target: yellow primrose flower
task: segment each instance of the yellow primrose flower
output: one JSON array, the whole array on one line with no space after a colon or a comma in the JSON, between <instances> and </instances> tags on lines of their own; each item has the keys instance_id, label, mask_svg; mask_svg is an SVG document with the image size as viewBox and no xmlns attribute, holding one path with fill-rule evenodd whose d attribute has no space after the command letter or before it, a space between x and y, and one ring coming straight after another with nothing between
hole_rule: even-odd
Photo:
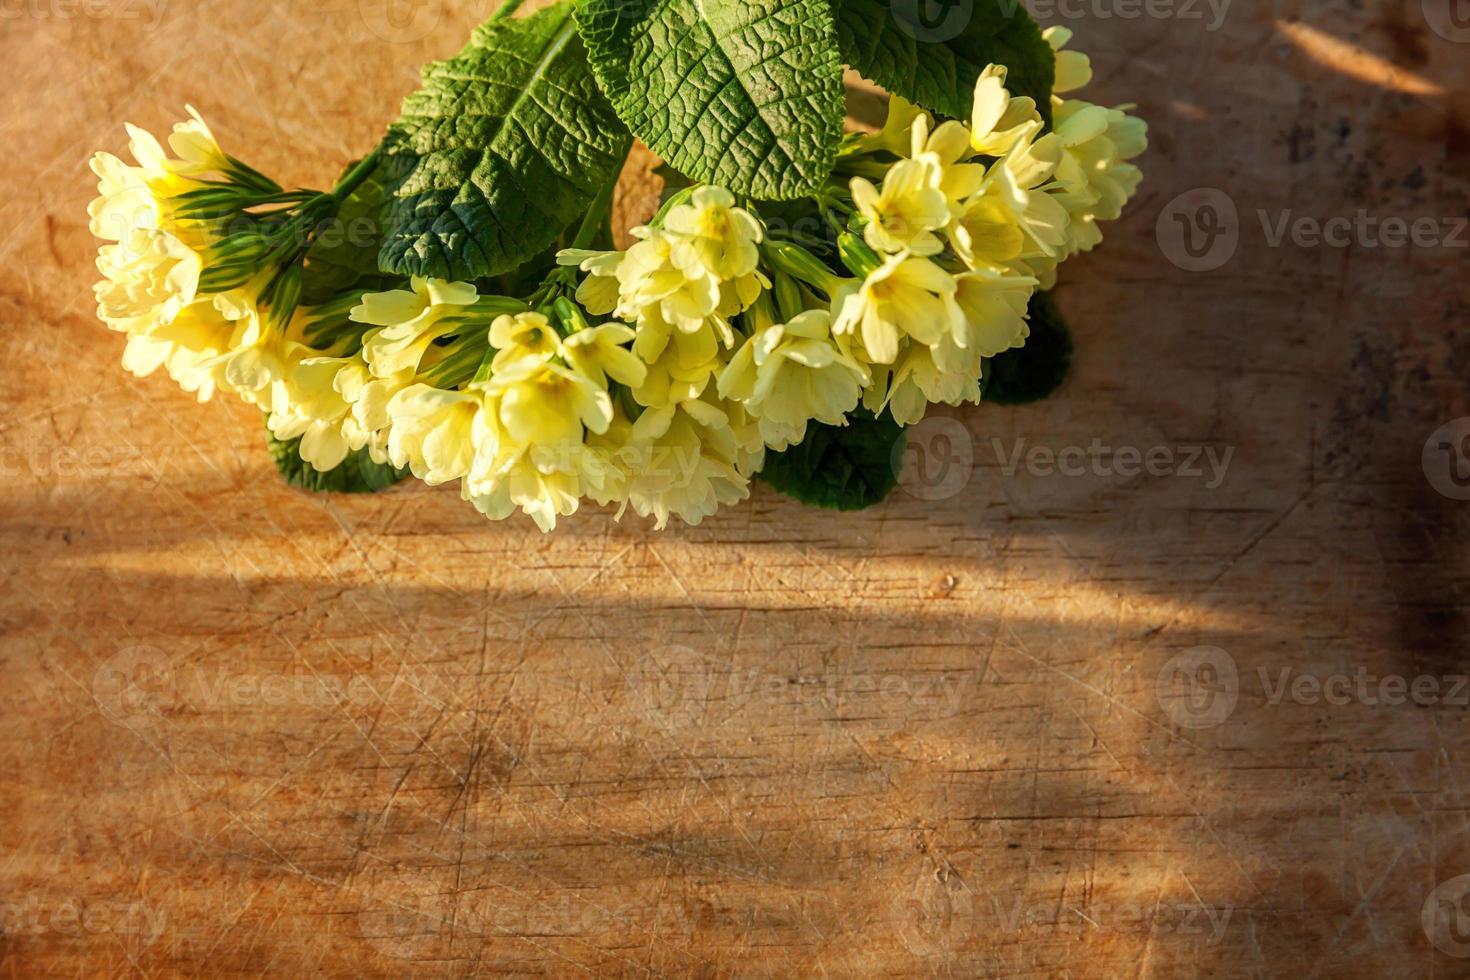
<instances>
[{"instance_id":1,"label":"yellow primrose flower","mask_svg":"<svg viewBox=\"0 0 1470 980\"><path fill-rule=\"evenodd\" d=\"M964 124L950 119L931 132L928 116L922 116L915 121L912 134L912 156L916 159L928 158L937 163L940 173L938 186L953 208L977 192L984 180L986 168L981 164L963 162L971 156L970 131Z\"/></svg>"},{"instance_id":2,"label":"yellow primrose flower","mask_svg":"<svg viewBox=\"0 0 1470 980\"><path fill-rule=\"evenodd\" d=\"M956 275L954 301L961 311L965 328L953 338L959 347L980 357L992 357L1006 350L1022 346L1029 335L1029 328L1026 317L1029 302L1038 285L1035 278L992 268L981 268Z\"/></svg>"},{"instance_id":3,"label":"yellow primrose flower","mask_svg":"<svg viewBox=\"0 0 1470 980\"><path fill-rule=\"evenodd\" d=\"M719 378L718 390L721 397L741 402L759 420L768 445L779 450L804 438L807 424L811 420L834 426L847 425L846 414L857 406L869 374L831 333L831 313L825 310L810 310L791 319L788 323L774 325L756 333L740 348Z\"/></svg>"},{"instance_id":4,"label":"yellow primrose flower","mask_svg":"<svg viewBox=\"0 0 1470 980\"><path fill-rule=\"evenodd\" d=\"M896 156L904 156L910 151L913 129L919 118L929 122L929 115L918 106L896 95L890 95L885 123L879 133L862 136L855 141L855 149L860 152L886 152Z\"/></svg>"},{"instance_id":5,"label":"yellow primrose flower","mask_svg":"<svg viewBox=\"0 0 1470 980\"><path fill-rule=\"evenodd\" d=\"M835 335L858 333L867 356L872 363L889 364L896 360L902 338L911 337L923 344L932 344L955 330L955 321L960 315L951 300L957 288L954 278L929 259L901 253L890 258L858 287L846 286L833 301L836 314L832 329Z\"/></svg>"},{"instance_id":6,"label":"yellow primrose flower","mask_svg":"<svg viewBox=\"0 0 1470 980\"><path fill-rule=\"evenodd\" d=\"M195 300L203 267L200 255L170 233L135 229L125 240L99 248L97 267L105 278L95 286L99 318L113 328L127 332L145 332L158 323L169 323L180 310Z\"/></svg>"},{"instance_id":7,"label":"yellow primrose flower","mask_svg":"<svg viewBox=\"0 0 1470 980\"><path fill-rule=\"evenodd\" d=\"M1026 238L1013 210L996 195L980 195L967 202L958 209L949 236L954 251L969 269L984 265L1002 265L1019 258L1024 250Z\"/></svg>"},{"instance_id":8,"label":"yellow primrose flower","mask_svg":"<svg viewBox=\"0 0 1470 980\"><path fill-rule=\"evenodd\" d=\"M139 377L147 376L162 366L183 390L195 394L200 402L208 402L218 387L213 363L227 350L236 326L221 316L210 300L201 300L186 306L167 323L155 324L147 332L130 334L123 360L124 367Z\"/></svg>"},{"instance_id":9,"label":"yellow primrose flower","mask_svg":"<svg viewBox=\"0 0 1470 980\"><path fill-rule=\"evenodd\" d=\"M472 429L482 409L482 394L479 390L449 391L422 384L415 384L401 390L389 401L388 410L391 420L388 441L389 456L396 467L408 466L416 477L431 485L439 485L463 478L469 473L475 457Z\"/></svg>"},{"instance_id":10,"label":"yellow primrose flower","mask_svg":"<svg viewBox=\"0 0 1470 980\"><path fill-rule=\"evenodd\" d=\"M131 124L124 124L129 137L129 151L138 165L130 176L145 183L160 207L164 228L177 220L174 201L184 193L210 186L203 178L213 171L223 169L227 161L198 115L191 109L191 121L177 124L170 143L188 157L184 159L171 158L157 139L150 132Z\"/></svg>"},{"instance_id":11,"label":"yellow primrose flower","mask_svg":"<svg viewBox=\"0 0 1470 980\"><path fill-rule=\"evenodd\" d=\"M491 367L497 372L510 371L514 365L523 360L542 363L565 354L560 336L545 315L537 312L525 312L520 314L499 316L492 324L489 335L490 344L497 351Z\"/></svg>"},{"instance_id":12,"label":"yellow primrose flower","mask_svg":"<svg viewBox=\"0 0 1470 980\"><path fill-rule=\"evenodd\" d=\"M98 178L98 197L89 204L90 231L96 238L116 242L124 241L137 230L154 231L164 229L166 208L153 192L141 170L126 164L112 154L100 152L93 155L89 165Z\"/></svg>"},{"instance_id":13,"label":"yellow primrose flower","mask_svg":"<svg viewBox=\"0 0 1470 980\"><path fill-rule=\"evenodd\" d=\"M562 447L582 443L585 429L604 433L612 420L612 402L606 388L570 368L552 362L538 363L524 359L514 363L509 370L492 375L486 390L497 399L500 419L509 438L519 446Z\"/></svg>"},{"instance_id":14,"label":"yellow primrose flower","mask_svg":"<svg viewBox=\"0 0 1470 980\"><path fill-rule=\"evenodd\" d=\"M344 429L351 407L335 386L335 379L342 370L357 359L310 356L302 356L289 366L282 381L273 386L268 426L277 439L285 441L300 438L299 452L303 460L322 473L342 464L352 447Z\"/></svg>"},{"instance_id":15,"label":"yellow primrose flower","mask_svg":"<svg viewBox=\"0 0 1470 980\"><path fill-rule=\"evenodd\" d=\"M555 469L544 469L536 465L531 451L520 451L507 461L502 462L493 479L474 484L466 480L462 488L462 495L486 517L493 520L503 520L519 509L530 516L544 534L555 529L557 518L577 513L581 499L581 487L578 473Z\"/></svg>"},{"instance_id":16,"label":"yellow primrose flower","mask_svg":"<svg viewBox=\"0 0 1470 980\"><path fill-rule=\"evenodd\" d=\"M1059 259L1090 250L1103 240L1096 222L1117 220L1142 181L1142 172L1129 162L1147 149L1147 124L1127 112L1132 106L1106 108L1081 100L1060 98L1061 94L1084 87L1092 77L1090 59L1083 53L1063 50L1073 37L1067 28L1050 28L1043 35L1056 53L1057 69L1053 100L1054 136L1062 147L1050 193L1070 215ZM1048 280L1055 276L1051 268L1037 270Z\"/></svg>"},{"instance_id":17,"label":"yellow primrose flower","mask_svg":"<svg viewBox=\"0 0 1470 980\"><path fill-rule=\"evenodd\" d=\"M720 283L720 301L716 311L717 315L708 321L721 335L727 346L733 346L734 341L733 334L728 332L728 320L749 309L763 293L771 288L771 281L758 269L750 274Z\"/></svg>"},{"instance_id":18,"label":"yellow primrose flower","mask_svg":"<svg viewBox=\"0 0 1470 980\"><path fill-rule=\"evenodd\" d=\"M904 426L913 425L924 419L929 403L957 405L967 402L978 403L981 399L979 358L977 354L967 358L956 350L947 338L935 348L918 345L910 345L894 369L884 402L896 422ZM953 363L945 365L946 354Z\"/></svg>"},{"instance_id":19,"label":"yellow primrose flower","mask_svg":"<svg viewBox=\"0 0 1470 980\"><path fill-rule=\"evenodd\" d=\"M633 395L638 404L650 407L660 407L699 397L723 367L720 357L720 343L713 331L707 330L694 333L683 333L656 317L647 319L639 326L633 352L648 366L643 383L634 388Z\"/></svg>"},{"instance_id":20,"label":"yellow primrose flower","mask_svg":"<svg viewBox=\"0 0 1470 980\"><path fill-rule=\"evenodd\" d=\"M645 303L639 311L638 318L646 316L649 308L656 308L661 318L689 334L704 329L714 320L718 319L718 309L722 298L719 282L710 274L686 276L683 271L671 267L671 271L665 273L660 277L666 280L675 275L681 277L677 285L661 294L654 303Z\"/></svg>"},{"instance_id":21,"label":"yellow primrose flower","mask_svg":"<svg viewBox=\"0 0 1470 980\"><path fill-rule=\"evenodd\" d=\"M157 139L148 131L126 122L124 126L129 138L129 151L147 178L166 181L174 173L173 162Z\"/></svg>"},{"instance_id":22,"label":"yellow primrose flower","mask_svg":"<svg viewBox=\"0 0 1470 980\"><path fill-rule=\"evenodd\" d=\"M764 229L760 222L746 210L736 207L733 194L725 188L704 185L694 189L689 203L672 208L665 217L664 230L673 237L675 265L694 275L706 272L723 282L747 276L755 272L759 257L758 245L764 240Z\"/></svg>"},{"instance_id":23,"label":"yellow primrose flower","mask_svg":"<svg viewBox=\"0 0 1470 980\"><path fill-rule=\"evenodd\" d=\"M1091 81L1093 74L1089 56L1080 52L1063 50L1073 37L1073 32L1067 27L1051 27L1043 30L1043 36L1055 53L1056 66L1053 93L1057 96L1082 88Z\"/></svg>"},{"instance_id":24,"label":"yellow primrose flower","mask_svg":"<svg viewBox=\"0 0 1470 980\"><path fill-rule=\"evenodd\" d=\"M1041 256L1057 258L1067 239L1068 214L1064 205L1047 192L1047 184L1054 174L1062 155L1062 146L1055 133L1034 141L1029 133L1015 143L1007 154L990 168L978 198L991 202L983 209L971 214L976 201L967 202L964 215L979 219L979 232L986 234L985 224L993 224L998 216L1004 214L1019 228L1023 236L1022 258ZM957 236L960 240L957 250L963 257L966 247L962 236ZM968 248L973 252L975 239L973 235ZM991 242L995 247L1004 244L1002 240ZM963 229L965 219L963 215L958 224ZM979 258L988 258L982 250Z\"/></svg>"},{"instance_id":25,"label":"yellow primrose flower","mask_svg":"<svg viewBox=\"0 0 1470 980\"><path fill-rule=\"evenodd\" d=\"M636 355L624 346L635 339L635 330L621 323L607 323L597 327L584 329L567 338L564 347L567 361L574 369L601 386L606 386L608 377L621 384L635 388L643 385L647 375L647 367Z\"/></svg>"},{"instance_id":26,"label":"yellow primrose flower","mask_svg":"<svg viewBox=\"0 0 1470 980\"><path fill-rule=\"evenodd\" d=\"M864 394L863 404L875 413L887 408L900 425L913 425L924 418L930 402L954 405L981 400L982 359L1023 344L1028 333L1025 310L1038 281L1003 270L983 268L956 276L956 292L946 301L955 309L954 330L929 344L909 343L892 369L883 372Z\"/></svg>"},{"instance_id":27,"label":"yellow primrose flower","mask_svg":"<svg viewBox=\"0 0 1470 980\"><path fill-rule=\"evenodd\" d=\"M301 357L310 356L310 349L299 342L299 333L289 333L274 325L263 297L275 274L275 269L262 269L250 282L207 297L219 315L234 327L225 351L211 365L219 386L268 411L271 398L271 386L283 380L290 366Z\"/></svg>"},{"instance_id":28,"label":"yellow primrose flower","mask_svg":"<svg viewBox=\"0 0 1470 980\"><path fill-rule=\"evenodd\" d=\"M392 420L389 409L393 396L416 382L414 372L407 372L387 378L376 378L361 359L353 359L342 367L333 381L333 386L350 408L350 414L343 422L343 434L353 450L367 448L373 461L383 464L389 461L388 438Z\"/></svg>"},{"instance_id":29,"label":"yellow primrose flower","mask_svg":"<svg viewBox=\"0 0 1470 980\"><path fill-rule=\"evenodd\" d=\"M674 261L675 239L662 231L639 227L633 233L643 239L628 250L618 269L621 300L616 314L623 320L637 320L655 306L665 319L690 332L698 329L716 310L720 301L719 281L712 275L702 271L692 276Z\"/></svg>"},{"instance_id":30,"label":"yellow primrose flower","mask_svg":"<svg viewBox=\"0 0 1470 980\"><path fill-rule=\"evenodd\" d=\"M201 176L212 172L223 173L229 169L230 163L228 156L222 151L208 126L194 107L185 105L191 120L175 124L169 139L169 145L179 159L174 161L164 161L164 167L172 172L194 177Z\"/></svg>"},{"instance_id":31,"label":"yellow primrose flower","mask_svg":"<svg viewBox=\"0 0 1470 980\"><path fill-rule=\"evenodd\" d=\"M1095 222L1117 220L1142 181L1142 172L1130 161L1147 150L1147 125L1143 120L1129 115L1123 108L1108 109L1078 100L1064 100L1056 108L1057 129L1055 134L1062 147L1062 154L1056 172L1057 187L1052 193L1073 218L1065 254L1090 250L1102 239Z\"/></svg>"},{"instance_id":32,"label":"yellow primrose flower","mask_svg":"<svg viewBox=\"0 0 1470 980\"><path fill-rule=\"evenodd\" d=\"M580 442L553 446L520 444L509 432L500 416L500 400L487 385L471 385L484 391L484 409L476 419L471 436L474 446L474 461L462 487L462 495L487 517L498 520L506 518L518 508L529 515L544 533L554 529L558 517L573 514L578 510L582 491L580 465L584 450Z\"/></svg>"},{"instance_id":33,"label":"yellow primrose flower","mask_svg":"<svg viewBox=\"0 0 1470 980\"><path fill-rule=\"evenodd\" d=\"M603 506L615 503L620 505L613 519L620 520L626 508L630 475L636 460L628 448L633 424L615 402L613 419L606 433L588 433L580 461L580 471L583 495Z\"/></svg>"},{"instance_id":34,"label":"yellow primrose flower","mask_svg":"<svg viewBox=\"0 0 1470 980\"><path fill-rule=\"evenodd\" d=\"M422 277L412 277L411 289L366 294L349 315L352 321L382 328L366 335L364 342L364 357L377 377L386 377L417 368L431 343L457 326L449 319L463 314L479 297L474 285Z\"/></svg>"},{"instance_id":35,"label":"yellow primrose flower","mask_svg":"<svg viewBox=\"0 0 1470 980\"><path fill-rule=\"evenodd\" d=\"M564 249L557 254L557 265L575 267L588 274L577 287L576 299L591 315L602 316L610 314L617 309L620 298L620 285L617 272L626 254L622 252L604 252L580 249Z\"/></svg>"},{"instance_id":36,"label":"yellow primrose flower","mask_svg":"<svg viewBox=\"0 0 1470 980\"><path fill-rule=\"evenodd\" d=\"M1008 72L1005 66L991 64L983 71L976 82L971 122L971 145L975 153L999 158L1010 152L1018 140L1040 131L1043 123L1034 100L1028 97L1012 97L1005 87Z\"/></svg>"},{"instance_id":37,"label":"yellow primrose flower","mask_svg":"<svg viewBox=\"0 0 1470 980\"><path fill-rule=\"evenodd\" d=\"M655 518L657 530L665 529L671 516L677 516L689 525L697 525L724 505L736 503L749 495L749 472L742 472L738 464L763 459L761 454L751 454L741 435L749 432L749 424L738 425L727 406L697 399L644 412L633 426L628 450L640 463L631 468L627 501L640 516Z\"/></svg>"},{"instance_id":38,"label":"yellow primrose flower","mask_svg":"<svg viewBox=\"0 0 1470 980\"><path fill-rule=\"evenodd\" d=\"M234 326L227 349L209 364L219 386L233 392L248 402L269 412L272 398L272 386L284 380L290 365L303 356L309 356L310 349L286 336L283 332L272 327L260 304L261 293L268 283L271 274L268 270L246 285L212 296L211 300L219 314Z\"/></svg>"},{"instance_id":39,"label":"yellow primrose flower","mask_svg":"<svg viewBox=\"0 0 1470 980\"><path fill-rule=\"evenodd\" d=\"M672 261L673 241L666 234L647 226L637 226L629 233L637 240L622 256L615 273L620 287L620 315L627 319L636 316L639 310L682 286L687 277Z\"/></svg>"},{"instance_id":40,"label":"yellow primrose flower","mask_svg":"<svg viewBox=\"0 0 1470 980\"><path fill-rule=\"evenodd\" d=\"M949 202L940 187L941 171L937 158L926 156L920 159L899 161L889 171L880 190L863 177L852 177L850 188L855 205L868 223L864 231L865 241L879 253L898 253L906 250L916 255L933 255L943 251L943 244L933 232L946 226L950 219Z\"/></svg>"},{"instance_id":41,"label":"yellow primrose flower","mask_svg":"<svg viewBox=\"0 0 1470 980\"><path fill-rule=\"evenodd\" d=\"M191 121L177 124L170 143L183 159L172 159L153 135L128 123L129 148L138 166L129 166L110 153L100 152L91 157L90 166L99 179L98 197L89 204L90 228L96 237L115 242L126 241L134 230L168 231L198 251L204 251L211 242L203 222L179 219L176 199L187 192L209 186L199 178L224 168L229 162L196 112L190 107Z\"/></svg>"}]
</instances>

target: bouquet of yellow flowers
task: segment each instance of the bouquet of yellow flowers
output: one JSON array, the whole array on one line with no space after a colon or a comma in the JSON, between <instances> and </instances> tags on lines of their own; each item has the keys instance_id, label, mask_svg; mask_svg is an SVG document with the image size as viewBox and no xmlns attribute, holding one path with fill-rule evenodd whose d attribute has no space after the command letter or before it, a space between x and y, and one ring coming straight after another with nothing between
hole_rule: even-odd
<instances>
[{"instance_id":1,"label":"bouquet of yellow flowers","mask_svg":"<svg viewBox=\"0 0 1470 980\"><path fill-rule=\"evenodd\" d=\"M161 369L202 401L226 390L264 411L277 464L293 483L316 490L379 491L409 474L432 485L458 483L463 498L494 520L522 510L544 531L589 500L666 523L673 515L692 525L746 496L756 476L806 502L849 509L876 503L895 485L891 461L929 406L1025 396L1006 389L1007 361L1038 331L1063 331L1046 296L1063 261L1100 243L1099 223L1117 219L1142 178L1132 160L1146 149L1146 125L1126 111L1065 97L1090 81L1091 67L1063 29L1040 30L1019 5L990 0L956 36L930 40L899 8L870 0L567 0L520 19L511 0L454 59L431 65L378 149L349 167L331 191L289 190L223 150L195 110L163 143L130 125L132 165L100 152L91 163L100 183L90 228L100 240L99 318L128 338L123 365L140 377ZM615 185L635 135L665 159L666 200L625 251L614 251L609 217ZM890 90L888 121L876 134L844 134L843 62ZM1040 373L1060 376L1070 347L1048 345Z\"/></svg>"}]
</instances>

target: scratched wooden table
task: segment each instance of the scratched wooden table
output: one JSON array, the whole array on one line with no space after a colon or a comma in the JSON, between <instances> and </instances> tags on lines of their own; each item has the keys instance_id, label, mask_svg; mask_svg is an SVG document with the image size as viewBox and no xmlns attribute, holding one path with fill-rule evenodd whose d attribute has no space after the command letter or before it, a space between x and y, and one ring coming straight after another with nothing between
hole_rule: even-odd
<instances>
[{"instance_id":1,"label":"scratched wooden table","mask_svg":"<svg viewBox=\"0 0 1470 980\"><path fill-rule=\"evenodd\" d=\"M702 526L659 534L588 511L543 537L526 520L487 524L450 491L408 484L378 499L304 496L281 485L262 446L259 414L226 399L200 407L160 378L134 380L118 366L122 342L92 318L88 153L123 149L123 119L162 131L193 102L230 146L284 180L318 186L372 145L426 59L454 51L490 4L431 0L390 13L379 0L47 3L4 7L0 145L0 495L0 778L0 975L565 976L1454 977L1470 972L1466 596L1468 503L1435 429L1470 413L1470 294L1463 232L1470 178L1470 45L1434 3L1241 3L1214 17L1108 16L1123 6L1056 7L1099 66L1094 99L1138 102L1154 130L1143 193L1101 251L1068 267L1060 303L1077 328L1078 367L1059 397L1033 408L949 411L917 433L902 492L859 516L811 512L765 490ZM1384 246L1359 216L1431 220L1417 245ZM655 185L633 172L619 212L646 217Z\"/></svg>"}]
</instances>

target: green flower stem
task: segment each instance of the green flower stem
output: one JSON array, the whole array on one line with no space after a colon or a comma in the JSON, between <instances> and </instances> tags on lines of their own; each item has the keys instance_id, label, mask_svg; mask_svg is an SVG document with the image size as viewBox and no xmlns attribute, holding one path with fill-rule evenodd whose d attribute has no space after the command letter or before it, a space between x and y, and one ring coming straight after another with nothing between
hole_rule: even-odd
<instances>
[{"instance_id":1,"label":"green flower stem","mask_svg":"<svg viewBox=\"0 0 1470 980\"><path fill-rule=\"evenodd\" d=\"M768 241L761 246L763 254L774 269L787 274L798 281L806 283L830 295L834 295L842 284L842 279L804 249L791 243Z\"/></svg>"},{"instance_id":2,"label":"green flower stem","mask_svg":"<svg viewBox=\"0 0 1470 980\"><path fill-rule=\"evenodd\" d=\"M383 152L382 144L370 154L364 158L347 173L329 196L339 206L368 178L377 167Z\"/></svg>"},{"instance_id":3,"label":"green flower stem","mask_svg":"<svg viewBox=\"0 0 1470 980\"><path fill-rule=\"evenodd\" d=\"M490 19L491 24L492 23L506 19L513 15L522 5L525 0L506 0L502 5Z\"/></svg>"},{"instance_id":4,"label":"green flower stem","mask_svg":"<svg viewBox=\"0 0 1470 980\"><path fill-rule=\"evenodd\" d=\"M475 336L463 339L455 344L439 363L422 374L421 380L435 387L450 390L458 389L471 379L482 380L489 377L489 366L496 352L484 345L482 337Z\"/></svg>"},{"instance_id":5,"label":"green flower stem","mask_svg":"<svg viewBox=\"0 0 1470 980\"><path fill-rule=\"evenodd\" d=\"M650 226L654 228L660 228L666 216L673 208L687 203L691 198L695 188L691 186L681 189L664 203L650 222Z\"/></svg>"},{"instance_id":6,"label":"green flower stem","mask_svg":"<svg viewBox=\"0 0 1470 980\"><path fill-rule=\"evenodd\" d=\"M489 380L493 373L493 360L498 352L492 347L484 353L479 365L472 378L470 383L480 383Z\"/></svg>"},{"instance_id":7,"label":"green flower stem","mask_svg":"<svg viewBox=\"0 0 1470 980\"><path fill-rule=\"evenodd\" d=\"M788 322L806 310L797 281L787 273L778 269L775 274L773 291L777 310L783 322Z\"/></svg>"},{"instance_id":8,"label":"green flower stem","mask_svg":"<svg viewBox=\"0 0 1470 980\"><path fill-rule=\"evenodd\" d=\"M834 178L838 175L847 176L860 176L870 180L881 181L886 175L893 164L884 163L865 155L866 156L840 157L834 169ZM845 187L845 182L838 182L840 186Z\"/></svg>"},{"instance_id":9,"label":"green flower stem","mask_svg":"<svg viewBox=\"0 0 1470 980\"><path fill-rule=\"evenodd\" d=\"M844 264L854 275L865 279L880 268L884 264L882 258L860 238L850 232L844 232L838 239L839 254Z\"/></svg>"},{"instance_id":10,"label":"green flower stem","mask_svg":"<svg viewBox=\"0 0 1470 980\"><path fill-rule=\"evenodd\" d=\"M571 300L563 296L556 299L553 304L553 325L563 337L571 336L589 327L578 306Z\"/></svg>"}]
</instances>

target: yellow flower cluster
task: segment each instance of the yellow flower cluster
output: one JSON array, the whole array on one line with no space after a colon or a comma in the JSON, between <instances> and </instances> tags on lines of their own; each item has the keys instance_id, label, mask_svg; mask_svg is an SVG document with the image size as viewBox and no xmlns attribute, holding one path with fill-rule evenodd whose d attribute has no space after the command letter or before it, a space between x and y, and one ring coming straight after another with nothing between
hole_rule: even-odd
<instances>
[{"instance_id":1,"label":"yellow flower cluster","mask_svg":"<svg viewBox=\"0 0 1470 980\"><path fill-rule=\"evenodd\" d=\"M957 404L980 399L981 360L1025 343L1029 331L1024 316L1032 292L1054 285L1058 265L1070 256L1091 249L1102 239L1096 222L1117 219L1142 178L1130 160L1146 149L1146 125L1124 111L1057 97L1053 99L1054 131L1043 135L1043 121L1033 100L1007 93L1005 67L990 65L977 80L971 122L946 121L936 127L928 114L894 96L883 132L855 141L852 153L899 155L877 186L861 175L851 179L851 198L864 223L863 238L872 253L861 283L844 291L834 308L833 333L851 339L851 353L873 374L862 400L874 412L886 407L900 424L921 420L929 403ZM1091 79L1087 56L1063 50L1071 32L1055 27L1045 34L1058 53L1057 92L1071 92Z\"/></svg>"},{"instance_id":2,"label":"yellow flower cluster","mask_svg":"<svg viewBox=\"0 0 1470 980\"><path fill-rule=\"evenodd\" d=\"M1098 222L1116 219L1142 177L1130 161L1146 148L1146 128L1127 113L1057 96L1049 134L1033 101L1008 95L1005 68L991 65L977 80L971 120L939 122L895 96L883 132L849 141L838 161L839 179L812 202L834 233L835 247L807 249L725 189L701 184L676 195L625 251L563 250L556 270L528 300L485 294L480 284L414 277L396 288L301 301L315 229L343 203L351 176L332 194L289 192L226 153L194 110L163 144L130 126L133 166L102 153L92 160L101 192L90 211L99 249L98 315L128 338L124 364L141 377L161 368L201 401L224 389L263 409L278 440L298 440L301 458L325 472L361 450L432 485L458 482L463 497L493 520L521 510L546 531L588 499L667 524L673 516L693 525L746 495L767 454L803 442L812 423L841 427L859 406L909 425L923 418L929 404L980 400L982 361L1026 342L1028 300L1054 281L1058 264L1100 242ZM1059 94L1082 87L1092 72L1085 56L1064 50L1069 32L1053 29Z\"/></svg>"},{"instance_id":3,"label":"yellow flower cluster","mask_svg":"<svg viewBox=\"0 0 1470 980\"><path fill-rule=\"evenodd\" d=\"M204 223L181 216L177 202L185 193L203 188L202 176L230 166L206 125L191 108L191 120L177 125L168 143L179 157L171 159L160 143L147 132L129 125L130 150L138 165L130 166L111 154L97 153L90 164L99 181L99 196L89 207L91 233L108 243L100 247L97 265L103 277L95 289L100 319L129 337L123 365L141 377L163 367L179 385L205 402L223 381L222 357L233 345L238 325L200 291L200 279L213 241Z\"/></svg>"},{"instance_id":4,"label":"yellow flower cluster","mask_svg":"<svg viewBox=\"0 0 1470 980\"><path fill-rule=\"evenodd\" d=\"M612 461L614 499L631 506L641 516L653 516L661 529L673 515L693 524L748 495L750 478L764 462L765 445L758 425L741 403L723 396L719 380L740 337L732 323L761 298L772 283L760 267L765 227L724 188L699 186L666 209L658 226L633 229L637 243L625 252L564 251L558 260L588 272L576 296L591 315L615 315L631 340L630 369L636 364L638 380L626 382L630 413L616 420L612 436L600 442L601 458Z\"/></svg>"},{"instance_id":5,"label":"yellow flower cluster","mask_svg":"<svg viewBox=\"0 0 1470 980\"><path fill-rule=\"evenodd\" d=\"M174 157L148 132L129 125L132 166L107 153L97 153L90 163L99 180L99 197L89 206L92 233L106 242L99 250L98 316L112 328L128 335L123 364L141 378L163 367L181 387L206 401L221 389L267 411L270 430L280 440L300 439L301 457L323 472L339 466L350 451L368 448L379 461L388 460L389 401L426 371L472 373L488 343L472 329L500 314L525 310L521 301L479 297L473 286L415 278L406 290L374 295L348 294L314 307L299 304L303 258L327 195L291 193L221 150L207 125L191 107L191 120L176 125L167 143ZM289 205L298 207L261 216L259 205Z\"/></svg>"}]
</instances>

